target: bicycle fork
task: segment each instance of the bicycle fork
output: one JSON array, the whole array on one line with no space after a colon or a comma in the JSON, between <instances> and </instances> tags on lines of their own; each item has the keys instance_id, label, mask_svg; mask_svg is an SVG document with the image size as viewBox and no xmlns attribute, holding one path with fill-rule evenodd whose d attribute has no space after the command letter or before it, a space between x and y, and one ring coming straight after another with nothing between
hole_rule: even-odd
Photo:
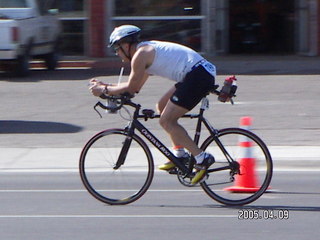
<instances>
[{"instance_id":1,"label":"bicycle fork","mask_svg":"<svg viewBox=\"0 0 320 240\"><path fill-rule=\"evenodd\" d=\"M119 169L124 163L128 152L131 145L132 139L132 137L131 136L127 136L123 143L123 145L117 161L114 167L112 168L115 170Z\"/></svg>"},{"instance_id":2,"label":"bicycle fork","mask_svg":"<svg viewBox=\"0 0 320 240\"><path fill-rule=\"evenodd\" d=\"M123 143L121 151L118 157L118 159L114 167L112 168L115 170L119 169L124 163L127 156L127 154L130 148L132 141L132 137L134 133L134 128L132 127L132 123L130 123L125 129L125 133L126 131L127 135Z\"/></svg>"}]
</instances>

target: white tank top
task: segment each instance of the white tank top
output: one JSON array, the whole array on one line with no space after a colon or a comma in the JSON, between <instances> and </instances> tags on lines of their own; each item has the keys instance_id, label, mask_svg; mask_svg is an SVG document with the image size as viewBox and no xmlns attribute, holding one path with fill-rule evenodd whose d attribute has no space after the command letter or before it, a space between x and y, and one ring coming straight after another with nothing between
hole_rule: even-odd
<instances>
[{"instance_id":1,"label":"white tank top","mask_svg":"<svg viewBox=\"0 0 320 240\"><path fill-rule=\"evenodd\" d=\"M146 41L138 44L137 49L142 46L146 45L150 45L154 47L155 51L155 57L152 64L147 69L147 73L151 75L155 75L167 78L174 81L178 82L182 81L188 72L190 72L193 66L202 60L204 60L202 56L193 50L185 46L178 44L169 42L157 41Z\"/></svg>"}]
</instances>

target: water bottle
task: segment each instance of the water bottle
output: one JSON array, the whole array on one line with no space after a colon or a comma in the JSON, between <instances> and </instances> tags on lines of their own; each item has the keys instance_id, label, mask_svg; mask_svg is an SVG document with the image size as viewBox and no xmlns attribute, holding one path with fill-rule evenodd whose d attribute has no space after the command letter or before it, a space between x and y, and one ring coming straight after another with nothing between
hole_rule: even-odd
<instances>
[{"instance_id":1,"label":"water bottle","mask_svg":"<svg viewBox=\"0 0 320 240\"><path fill-rule=\"evenodd\" d=\"M231 86L230 97L236 96L235 95L235 94L237 90L237 82L235 77L233 75L234 79Z\"/></svg>"},{"instance_id":2,"label":"water bottle","mask_svg":"<svg viewBox=\"0 0 320 240\"><path fill-rule=\"evenodd\" d=\"M236 81L236 77L234 76L229 76L231 77L227 77L224 82L224 86L222 88L218 97L218 100L222 102L226 102L227 101L232 97L235 92L237 88Z\"/></svg>"}]
</instances>

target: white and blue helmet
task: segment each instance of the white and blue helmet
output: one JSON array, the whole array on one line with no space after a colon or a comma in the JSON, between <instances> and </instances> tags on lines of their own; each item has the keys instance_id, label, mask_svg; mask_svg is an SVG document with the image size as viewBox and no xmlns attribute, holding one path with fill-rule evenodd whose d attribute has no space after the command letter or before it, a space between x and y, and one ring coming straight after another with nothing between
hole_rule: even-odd
<instances>
[{"instance_id":1,"label":"white and blue helmet","mask_svg":"<svg viewBox=\"0 0 320 240\"><path fill-rule=\"evenodd\" d=\"M138 41L139 35L141 31L142 30L138 27L133 25L121 25L123 26L116 27L111 34L109 39L109 43L108 47L111 47L118 43L122 40L122 42L130 42L128 43L136 42Z\"/></svg>"}]
</instances>

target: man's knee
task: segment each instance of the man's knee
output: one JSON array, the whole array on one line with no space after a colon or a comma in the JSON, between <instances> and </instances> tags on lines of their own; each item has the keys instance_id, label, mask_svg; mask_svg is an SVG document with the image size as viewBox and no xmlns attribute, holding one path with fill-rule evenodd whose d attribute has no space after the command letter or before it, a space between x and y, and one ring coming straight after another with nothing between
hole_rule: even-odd
<instances>
[{"instance_id":1,"label":"man's knee","mask_svg":"<svg viewBox=\"0 0 320 240\"><path fill-rule=\"evenodd\" d=\"M171 129L176 126L177 122L177 120L175 120L168 118L165 116L161 116L159 120L159 122L163 129L164 129L168 132L170 132Z\"/></svg>"},{"instance_id":2,"label":"man's knee","mask_svg":"<svg viewBox=\"0 0 320 240\"><path fill-rule=\"evenodd\" d=\"M161 116L159 120L159 124L160 124L162 128L166 129L167 123L167 119L166 121L165 117Z\"/></svg>"}]
</instances>

